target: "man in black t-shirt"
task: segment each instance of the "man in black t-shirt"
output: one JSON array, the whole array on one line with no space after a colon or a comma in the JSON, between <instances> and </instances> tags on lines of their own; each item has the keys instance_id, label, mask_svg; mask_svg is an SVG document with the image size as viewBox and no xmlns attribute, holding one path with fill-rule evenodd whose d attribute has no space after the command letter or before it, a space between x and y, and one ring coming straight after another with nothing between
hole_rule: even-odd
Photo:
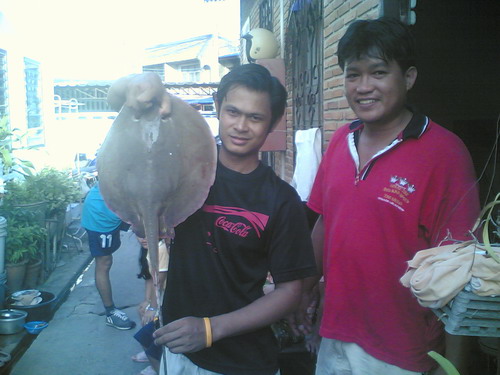
<instances>
[{"instance_id":1,"label":"man in black t-shirt","mask_svg":"<svg viewBox=\"0 0 500 375\"><path fill-rule=\"evenodd\" d=\"M194 214L175 228L175 238L171 246L168 280L162 311L165 325L154 333L156 343L167 347L165 365L160 366L160 374L166 369L168 375L199 373L203 374L260 375L275 375L278 371L278 345L269 326L295 309L299 301L303 279L316 273L315 264L306 216L300 199L295 190L259 161L259 151L267 137L284 112L286 101L286 92L282 84L263 67L255 63L235 68L221 79L216 98L221 143L215 181L203 206ZM275 289L264 296L263 288L268 272L274 277ZM168 108L168 94L164 91L161 96L152 99Z\"/></svg>"}]
</instances>

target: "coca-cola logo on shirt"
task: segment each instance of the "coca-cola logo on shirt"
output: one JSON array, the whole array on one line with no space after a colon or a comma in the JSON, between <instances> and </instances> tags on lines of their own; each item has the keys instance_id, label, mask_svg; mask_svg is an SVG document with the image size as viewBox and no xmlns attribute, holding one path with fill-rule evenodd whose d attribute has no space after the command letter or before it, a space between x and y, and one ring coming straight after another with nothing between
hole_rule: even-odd
<instances>
[{"instance_id":1,"label":"coca-cola logo on shirt","mask_svg":"<svg viewBox=\"0 0 500 375\"><path fill-rule=\"evenodd\" d=\"M220 216L215 222L216 227L218 227L224 229L224 230L237 235L244 238L248 236L249 230L251 230L251 226L249 225L245 225L244 223L240 222L232 222L228 220L226 216Z\"/></svg>"},{"instance_id":2,"label":"coca-cola logo on shirt","mask_svg":"<svg viewBox=\"0 0 500 375\"><path fill-rule=\"evenodd\" d=\"M204 205L203 210L209 213L222 214L215 219L215 226L235 235L245 238L254 230L258 238L260 238L265 228L269 218L267 215L242 209L237 207L228 207L212 205Z\"/></svg>"}]
</instances>

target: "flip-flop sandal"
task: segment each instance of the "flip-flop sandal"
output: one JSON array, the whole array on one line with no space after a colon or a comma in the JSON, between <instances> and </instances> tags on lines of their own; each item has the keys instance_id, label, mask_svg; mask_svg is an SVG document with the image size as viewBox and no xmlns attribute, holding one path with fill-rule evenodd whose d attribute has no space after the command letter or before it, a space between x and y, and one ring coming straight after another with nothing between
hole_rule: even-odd
<instances>
[{"instance_id":1,"label":"flip-flop sandal","mask_svg":"<svg viewBox=\"0 0 500 375\"><path fill-rule=\"evenodd\" d=\"M149 360L147 356L144 351L138 353L137 354L132 356L131 358L134 362L143 363L149 362Z\"/></svg>"}]
</instances>

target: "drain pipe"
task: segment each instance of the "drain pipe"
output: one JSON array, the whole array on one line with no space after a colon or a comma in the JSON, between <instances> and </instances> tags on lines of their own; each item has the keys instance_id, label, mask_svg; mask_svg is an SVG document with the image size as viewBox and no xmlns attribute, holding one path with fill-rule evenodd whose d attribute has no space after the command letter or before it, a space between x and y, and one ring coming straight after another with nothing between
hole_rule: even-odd
<instances>
[{"instance_id":1,"label":"drain pipe","mask_svg":"<svg viewBox=\"0 0 500 375\"><path fill-rule=\"evenodd\" d=\"M280 46L281 46L280 50L281 54L281 58L284 58L284 44L285 40L284 35L284 0L280 0L280 42L281 42Z\"/></svg>"},{"instance_id":2,"label":"drain pipe","mask_svg":"<svg viewBox=\"0 0 500 375\"><path fill-rule=\"evenodd\" d=\"M7 275L5 269L5 243L7 232L7 221L4 217L0 216L0 309L4 309L4 305L6 289Z\"/></svg>"},{"instance_id":3,"label":"drain pipe","mask_svg":"<svg viewBox=\"0 0 500 375\"><path fill-rule=\"evenodd\" d=\"M5 268L5 243L7 232L7 221L5 217L0 216L0 275L3 275ZM0 205L4 204L3 203L3 196L5 192L4 187L5 176L3 174L3 163L0 159Z\"/></svg>"},{"instance_id":4,"label":"drain pipe","mask_svg":"<svg viewBox=\"0 0 500 375\"><path fill-rule=\"evenodd\" d=\"M0 274L4 273L5 269L5 241L7 233L7 220L3 217L0 216Z\"/></svg>"},{"instance_id":5,"label":"drain pipe","mask_svg":"<svg viewBox=\"0 0 500 375\"><path fill-rule=\"evenodd\" d=\"M7 277L5 269L5 245L7 233L7 221L5 217L0 216L0 309L4 308L6 285ZM2 204L4 191L3 168L1 161L0 162L0 205Z\"/></svg>"}]
</instances>

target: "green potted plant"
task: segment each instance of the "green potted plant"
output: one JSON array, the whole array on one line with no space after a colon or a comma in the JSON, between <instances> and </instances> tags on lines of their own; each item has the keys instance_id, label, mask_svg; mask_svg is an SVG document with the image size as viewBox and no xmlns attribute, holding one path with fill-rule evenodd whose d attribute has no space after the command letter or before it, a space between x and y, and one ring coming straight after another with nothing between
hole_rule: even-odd
<instances>
[{"instance_id":1,"label":"green potted plant","mask_svg":"<svg viewBox=\"0 0 500 375\"><path fill-rule=\"evenodd\" d=\"M18 149L33 149L38 147L36 146L23 146L27 133L22 134L18 128L10 129L8 116L5 115L0 118L0 161L1 163L0 174L8 179L12 177L12 172L17 172L23 175L31 175L34 170L33 164L29 161L18 158L14 155L14 151L17 149L12 145L19 146Z\"/></svg>"},{"instance_id":2,"label":"green potted plant","mask_svg":"<svg viewBox=\"0 0 500 375\"><path fill-rule=\"evenodd\" d=\"M43 215L42 221L47 221L49 233L51 236L56 232L61 232L63 228L65 215L68 204L79 201L81 194L78 186L75 180L71 177L69 173L48 167L40 171L39 173L27 176L22 180L12 180L5 183L5 187L6 193L3 200L3 206L0 212L8 216L10 211L17 209L25 209L25 211L32 211L34 215L39 215L41 211Z\"/></svg>"},{"instance_id":3,"label":"green potted plant","mask_svg":"<svg viewBox=\"0 0 500 375\"><path fill-rule=\"evenodd\" d=\"M12 216L22 220L37 221L41 226L45 226L46 207L47 203L44 199L43 195L34 188L29 186L26 179L15 179L5 182L4 187L5 191L0 208L0 215L8 219Z\"/></svg>"},{"instance_id":4,"label":"green potted plant","mask_svg":"<svg viewBox=\"0 0 500 375\"><path fill-rule=\"evenodd\" d=\"M40 199L44 199L46 203L45 216L48 240L44 259L45 263L44 266L46 273L51 272L55 267L58 261L63 237L64 237L66 212L68 205L81 200L81 192L77 183L68 171L63 171L48 167L34 175L26 177L26 189L34 194L39 193Z\"/></svg>"},{"instance_id":5,"label":"green potted plant","mask_svg":"<svg viewBox=\"0 0 500 375\"><path fill-rule=\"evenodd\" d=\"M11 293L23 288L27 265L30 259L39 258L45 242L46 230L40 224L18 216L10 215L7 221L7 234L5 248L6 271L7 275L7 284Z\"/></svg>"},{"instance_id":6,"label":"green potted plant","mask_svg":"<svg viewBox=\"0 0 500 375\"><path fill-rule=\"evenodd\" d=\"M65 217L68 204L81 200L81 195L78 185L68 172L62 171L52 168L45 168L38 173L26 176L21 180L10 180L5 183L5 193L0 211L0 215L5 216L8 222L11 217L17 217L21 215L32 223L37 223L46 229L46 239L43 256L44 277L54 269L59 257L61 244L65 228ZM8 223L7 237L11 229Z\"/></svg>"},{"instance_id":7,"label":"green potted plant","mask_svg":"<svg viewBox=\"0 0 500 375\"><path fill-rule=\"evenodd\" d=\"M18 158L15 154L16 150L34 149L37 146L26 146L25 140L27 133L22 133L18 128L11 129L8 116L5 115L0 118L0 205L3 203L6 191L4 181L9 181L15 178L32 175L34 170L33 164L29 161ZM19 264L22 272L25 266L27 254L32 250L20 248L18 251L12 249L12 247L5 245L5 253L1 255L11 267L5 267L6 278L8 279L9 269L14 267L13 264ZM11 226L10 240L4 239L11 245L19 240L19 235L26 234L27 230L24 226L20 233L16 228L16 222L14 218L12 223L8 223L7 226ZM15 216L15 214L9 215L5 214L6 211L2 205L0 215L5 216ZM0 288L0 295L4 296L4 289L2 285ZM39 224L36 230L43 230ZM16 284L15 288L19 287Z\"/></svg>"},{"instance_id":8,"label":"green potted plant","mask_svg":"<svg viewBox=\"0 0 500 375\"><path fill-rule=\"evenodd\" d=\"M25 184L26 191L32 196L37 196L39 200L43 200L47 202L46 211L46 217L54 219L65 214L68 204L79 201L81 194L78 185L75 180L71 177L69 172L61 171L54 168L47 167L36 174L26 177Z\"/></svg>"},{"instance_id":9,"label":"green potted plant","mask_svg":"<svg viewBox=\"0 0 500 375\"><path fill-rule=\"evenodd\" d=\"M38 281L42 266L42 261L46 240L45 219L46 203L38 192L29 189L25 179L15 179L5 182L5 193L0 210L0 214L7 219L7 231L5 247L5 266L8 289L12 292L22 289L31 289Z\"/></svg>"},{"instance_id":10,"label":"green potted plant","mask_svg":"<svg viewBox=\"0 0 500 375\"><path fill-rule=\"evenodd\" d=\"M39 199L43 199L46 203L45 216L48 238L48 247L47 251L51 256L51 263L56 263L61 242L64 233L66 212L68 205L75 202L79 201L81 196L80 190L75 180L71 177L69 172L62 171L52 168L44 168L41 172L25 178L26 190L34 195L38 194Z\"/></svg>"}]
</instances>

